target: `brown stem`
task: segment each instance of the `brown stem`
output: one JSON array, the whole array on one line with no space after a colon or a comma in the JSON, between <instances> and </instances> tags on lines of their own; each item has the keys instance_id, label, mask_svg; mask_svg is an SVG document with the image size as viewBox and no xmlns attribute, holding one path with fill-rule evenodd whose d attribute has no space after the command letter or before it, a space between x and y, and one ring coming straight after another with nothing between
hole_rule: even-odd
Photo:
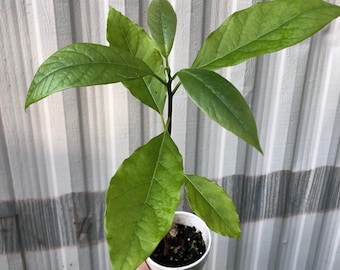
<instances>
[{"instance_id":1,"label":"brown stem","mask_svg":"<svg viewBox=\"0 0 340 270\"><path fill-rule=\"evenodd\" d=\"M169 253L169 247L170 249L169 244L168 238L169 240L169 234L167 234L163 239L164 246L163 255L165 257L167 257Z\"/></svg>"}]
</instances>

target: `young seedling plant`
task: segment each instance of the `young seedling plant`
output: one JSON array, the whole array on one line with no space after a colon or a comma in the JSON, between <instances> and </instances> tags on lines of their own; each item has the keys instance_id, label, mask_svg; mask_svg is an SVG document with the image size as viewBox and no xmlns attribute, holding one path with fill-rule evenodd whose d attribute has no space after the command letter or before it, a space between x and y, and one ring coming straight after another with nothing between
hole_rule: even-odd
<instances>
[{"instance_id":1,"label":"young seedling plant","mask_svg":"<svg viewBox=\"0 0 340 270\"><path fill-rule=\"evenodd\" d=\"M153 0L150 4L147 13L147 23L150 36L144 29L110 6L107 23L107 38L109 46L86 43L75 43L59 50L42 63L35 75L28 91L25 108L38 101L56 92L71 88L121 82L129 90L132 95L151 108L158 114L163 125L163 132L139 148L123 162L110 181L106 197L105 229L112 269L134 269L150 255L171 227L175 211L179 203L182 185L193 211L205 221L210 229L222 235L236 238L240 238L240 221L235 205L222 187L202 176L185 174L183 167L182 157L171 135L172 127L177 128L172 122L173 97L181 87L203 113L262 153L254 117L246 101L233 84L214 70L235 65L254 57L280 50L298 43L311 36L340 15L340 7L320 0L278 0L261 2L231 15L214 31L205 40L190 68L173 71L168 63L175 36L177 19L175 11L167 0Z\"/></svg>"}]
</instances>

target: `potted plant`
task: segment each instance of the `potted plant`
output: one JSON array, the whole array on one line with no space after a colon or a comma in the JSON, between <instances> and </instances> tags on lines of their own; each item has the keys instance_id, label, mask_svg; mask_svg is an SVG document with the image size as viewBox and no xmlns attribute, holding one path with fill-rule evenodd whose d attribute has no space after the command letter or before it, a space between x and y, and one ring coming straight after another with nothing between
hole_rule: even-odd
<instances>
[{"instance_id":1,"label":"potted plant","mask_svg":"<svg viewBox=\"0 0 340 270\"><path fill-rule=\"evenodd\" d=\"M201 176L185 174L180 153L175 143L171 138L173 99L179 89L183 88L191 99L206 115L262 153L254 117L247 103L240 93L230 82L214 71L221 68L236 65L250 58L277 51L295 44L311 36L340 15L340 7L320 0L278 0L261 2L231 15L214 31L206 38L193 63L189 68L176 71L172 70L169 59L176 32L176 14L168 0L153 0L148 7L147 22L151 36L142 28L114 9L110 7L107 24L107 38L109 46L86 43L75 43L59 50L42 63L35 75L28 91L25 108L45 97L68 88L120 82L130 91L132 95L151 108L158 114L163 125L163 129L160 134L139 148L123 162L110 181L106 197L105 228L112 268L117 269L134 269L148 257L171 228L175 211L178 205L182 186L184 186L188 200L194 212L203 219L212 230L222 235L239 238L240 234L239 218L234 204L224 190L214 182Z\"/></svg>"},{"instance_id":2,"label":"potted plant","mask_svg":"<svg viewBox=\"0 0 340 270\"><path fill-rule=\"evenodd\" d=\"M180 211L176 211L171 229L158 245L156 249L146 261L148 266L152 270L167 270L175 268L180 270L193 269L202 269L209 253L211 246L211 233L204 221L197 216L191 213Z\"/></svg>"}]
</instances>

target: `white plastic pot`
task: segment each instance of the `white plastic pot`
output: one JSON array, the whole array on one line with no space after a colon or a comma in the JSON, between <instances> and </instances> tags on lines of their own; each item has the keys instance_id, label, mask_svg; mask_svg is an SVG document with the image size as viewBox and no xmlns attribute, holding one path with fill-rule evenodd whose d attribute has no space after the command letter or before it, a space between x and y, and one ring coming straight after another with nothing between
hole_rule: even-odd
<instances>
[{"instance_id":1,"label":"white plastic pot","mask_svg":"<svg viewBox=\"0 0 340 270\"><path fill-rule=\"evenodd\" d=\"M200 231L201 231L203 239L206 245L206 251L200 259L193 263L185 266L177 267L167 267L159 264L154 261L149 257L146 261L148 265L151 270L185 270L194 269L196 270L203 269L204 264L211 248L211 233L209 229L203 220L197 216L191 213L187 212L179 211L175 211L174 223L182 224L189 226L193 226Z\"/></svg>"}]
</instances>

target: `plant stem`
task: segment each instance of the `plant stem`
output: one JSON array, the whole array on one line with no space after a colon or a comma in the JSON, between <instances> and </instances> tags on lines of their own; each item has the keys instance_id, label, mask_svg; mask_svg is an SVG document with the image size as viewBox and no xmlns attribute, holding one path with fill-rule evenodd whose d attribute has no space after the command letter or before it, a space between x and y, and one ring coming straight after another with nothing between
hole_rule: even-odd
<instances>
[{"instance_id":1,"label":"plant stem","mask_svg":"<svg viewBox=\"0 0 340 270\"><path fill-rule=\"evenodd\" d=\"M181 81L180 83L179 81L172 92L173 96L174 95L180 86L181 85Z\"/></svg>"},{"instance_id":2,"label":"plant stem","mask_svg":"<svg viewBox=\"0 0 340 270\"><path fill-rule=\"evenodd\" d=\"M168 132L171 136L172 128L172 117L173 101L173 97L174 93L172 91L172 83L173 79L171 75L171 70L169 66L168 60L166 57L166 64L167 80L167 84L168 102Z\"/></svg>"},{"instance_id":3,"label":"plant stem","mask_svg":"<svg viewBox=\"0 0 340 270\"><path fill-rule=\"evenodd\" d=\"M171 87L171 81L169 81L168 90L168 131L171 136L172 126L172 115L173 99L173 95Z\"/></svg>"}]
</instances>

